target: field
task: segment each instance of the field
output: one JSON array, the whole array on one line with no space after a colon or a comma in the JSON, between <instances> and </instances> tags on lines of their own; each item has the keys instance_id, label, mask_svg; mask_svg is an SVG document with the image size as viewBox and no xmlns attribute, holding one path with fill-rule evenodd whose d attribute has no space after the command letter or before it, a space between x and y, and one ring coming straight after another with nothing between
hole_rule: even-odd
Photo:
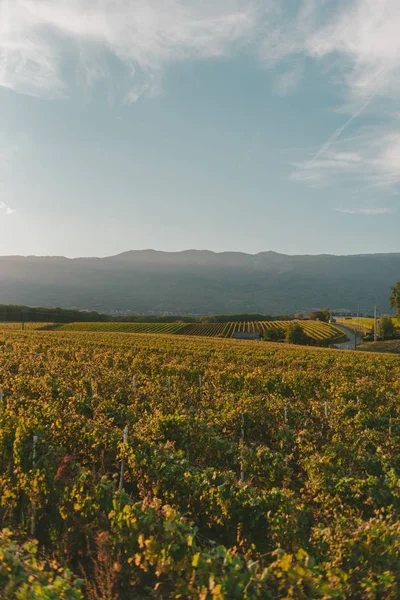
<instances>
[{"instance_id":1,"label":"field","mask_svg":"<svg viewBox=\"0 0 400 600\"><path fill-rule=\"evenodd\" d=\"M391 353L400 354L400 339L394 340L389 340L374 342L365 342L359 345L359 350L373 352L384 352Z\"/></svg>"},{"instance_id":2,"label":"field","mask_svg":"<svg viewBox=\"0 0 400 600\"><path fill-rule=\"evenodd\" d=\"M176 334L186 327L186 324L182 323L165 323L113 322L76 322L58 326L59 329L65 331L80 331L103 332L135 333L142 334L148 333L159 334Z\"/></svg>"},{"instance_id":3,"label":"field","mask_svg":"<svg viewBox=\"0 0 400 600\"><path fill-rule=\"evenodd\" d=\"M338 318L337 322L341 324L358 330L364 333L368 333L369 331L373 330L374 324L374 319L370 318L358 317L359 318L343 319ZM400 323L397 318L393 317L393 321L396 327L400 327Z\"/></svg>"},{"instance_id":4,"label":"field","mask_svg":"<svg viewBox=\"0 0 400 600\"><path fill-rule=\"evenodd\" d=\"M205 323L196 323L190 324L178 323L72 323L59 327L64 331L85 331L139 333L170 334L207 337L231 338L235 332L246 331L255 332L259 331L263 334L272 328L278 330L284 339L285 329L291 321L254 321L249 322ZM316 321L305 321L300 323L303 329L308 336L318 342L330 341L335 342L342 341L345 336L340 331L330 324Z\"/></svg>"},{"instance_id":5,"label":"field","mask_svg":"<svg viewBox=\"0 0 400 600\"><path fill-rule=\"evenodd\" d=\"M7 529L0 537L0 588L4 598L51 598L109 600L189 598L209 600L297 598L394 599L400 597L400 358L394 356L181 336L126 335L114 333L8 330L0 331L0 521ZM35 559L33 544L20 545L32 535L38 539L40 552Z\"/></svg>"},{"instance_id":6,"label":"field","mask_svg":"<svg viewBox=\"0 0 400 600\"><path fill-rule=\"evenodd\" d=\"M31 322L27 322L23 324L20 322L0 322L0 331L3 330L38 330L50 327L55 324L49 323Z\"/></svg>"}]
</instances>

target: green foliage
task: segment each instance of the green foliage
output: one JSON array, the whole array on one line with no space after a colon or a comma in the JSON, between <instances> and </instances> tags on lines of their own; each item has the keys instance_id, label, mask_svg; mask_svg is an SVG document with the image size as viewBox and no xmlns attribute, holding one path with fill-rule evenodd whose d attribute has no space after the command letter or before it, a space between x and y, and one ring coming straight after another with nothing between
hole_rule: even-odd
<instances>
[{"instance_id":1,"label":"green foliage","mask_svg":"<svg viewBox=\"0 0 400 600\"><path fill-rule=\"evenodd\" d=\"M68 569L64 569L53 561L49 563L38 558L38 550L37 543L33 541L28 541L20 545L14 540L10 530L4 529L0 534L0 581L1 599L6 600L82 600L83 596L81 592L82 580L74 578Z\"/></svg>"},{"instance_id":2,"label":"green foliage","mask_svg":"<svg viewBox=\"0 0 400 600\"><path fill-rule=\"evenodd\" d=\"M280 330L275 328L269 328L264 332L264 336L263 336L265 341L279 341L283 336L283 331Z\"/></svg>"},{"instance_id":3,"label":"green foliage","mask_svg":"<svg viewBox=\"0 0 400 600\"><path fill-rule=\"evenodd\" d=\"M384 340L392 338L395 332L395 327L393 321L390 317L386 316L382 316L379 321L379 337L383 339Z\"/></svg>"},{"instance_id":4,"label":"green foliage","mask_svg":"<svg viewBox=\"0 0 400 600\"><path fill-rule=\"evenodd\" d=\"M390 302L390 306L391 308L395 308L397 311L398 316L400 319L400 280L396 285L392 287L391 294L389 302Z\"/></svg>"},{"instance_id":5,"label":"green foliage","mask_svg":"<svg viewBox=\"0 0 400 600\"><path fill-rule=\"evenodd\" d=\"M34 307L15 305L6 305L2 304L0 307L0 321L7 322L12 322L27 323L31 322L48 323L62 323L74 321L82 321L86 322L101 321L105 321L109 319L106 315L93 311L83 311L59 308L54 308Z\"/></svg>"},{"instance_id":6,"label":"green foliage","mask_svg":"<svg viewBox=\"0 0 400 600\"><path fill-rule=\"evenodd\" d=\"M323 310L318 310L310 312L308 315L311 320L315 320L319 321L328 322L330 317L330 313L328 308L324 308Z\"/></svg>"},{"instance_id":7,"label":"green foliage","mask_svg":"<svg viewBox=\"0 0 400 600\"><path fill-rule=\"evenodd\" d=\"M308 340L306 335L303 329L299 323L294 322L289 324L286 328L285 337L285 341L290 344L296 344L303 345L307 344Z\"/></svg>"}]
</instances>

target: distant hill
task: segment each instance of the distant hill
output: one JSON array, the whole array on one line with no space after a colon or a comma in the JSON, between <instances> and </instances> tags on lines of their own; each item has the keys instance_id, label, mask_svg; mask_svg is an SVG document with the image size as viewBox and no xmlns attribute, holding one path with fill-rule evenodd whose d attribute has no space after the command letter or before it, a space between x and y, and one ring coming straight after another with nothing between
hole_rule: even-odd
<instances>
[{"instance_id":1,"label":"distant hill","mask_svg":"<svg viewBox=\"0 0 400 600\"><path fill-rule=\"evenodd\" d=\"M400 279L400 253L345 256L319 255L291 256L270 252L264 252L254 255L236 252L217 253L193 250L172 253L144 250L126 252L120 255L103 258L28 257L14 256L0 257L0 303L85 309L106 312L122 311L147 312L169 312L175 314L204 314L253 312L275 314L291 313L326 306L333 309L370 310L376 302L384 312L388 309L388 298L391 286Z\"/></svg>"}]
</instances>

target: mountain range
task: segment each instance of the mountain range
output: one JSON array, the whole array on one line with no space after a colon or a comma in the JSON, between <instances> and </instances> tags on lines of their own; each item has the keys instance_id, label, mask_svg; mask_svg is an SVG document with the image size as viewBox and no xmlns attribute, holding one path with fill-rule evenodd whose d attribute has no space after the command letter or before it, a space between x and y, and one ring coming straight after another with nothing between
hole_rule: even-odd
<instances>
[{"instance_id":1,"label":"mountain range","mask_svg":"<svg viewBox=\"0 0 400 600\"><path fill-rule=\"evenodd\" d=\"M163 313L186 314L248 313L279 314L306 311L325 306L338 310L371 311L377 303L382 311L387 311L390 289L400 278L400 253L340 256L328 255L304 255L290 256L269 251L253 255L237 252L217 253L205 250L190 250L179 252L164 252L152 250L140 250L103 258L80 258L21 256L0 256L0 303L85 309L110 312Z\"/></svg>"}]
</instances>

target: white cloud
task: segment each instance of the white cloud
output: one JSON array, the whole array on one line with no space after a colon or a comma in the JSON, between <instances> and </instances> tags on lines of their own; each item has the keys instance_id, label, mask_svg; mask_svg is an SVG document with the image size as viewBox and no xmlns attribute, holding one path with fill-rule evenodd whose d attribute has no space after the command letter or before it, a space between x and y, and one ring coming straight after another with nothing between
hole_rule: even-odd
<instances>
[{"instance_id":1,"label":"white cloud","mask_svg":"<svg viewBox=\"0 0 400 600\"><path fill-rule=\"evenodd\" d=\"M2 201L0 201L0 209L2 212L3 210L5 214L10 215L16 212L16 210L11 208L5 203Z\"/></svg>"},{"instance_id":2,"label":"white cloud","mask_svg":"<svg viewBox=\"0 0 400 600\"><path fill-rule=\"evenodd\" d=\"M54 97L65 93L70 84L72 65L74 61L80 79L90 84L105 78L111 79L114 71L108 66L111 56L116 60L119 82L125 77L127 100L134 100L144 91L150 92L157 87L164 68L174 62L198 58L219 57L231 53L250 40L258 22L259 8L250 0L217 0L219 2L190 0L52 0L0 0L0 85L26 93Z\"/></svg>"},{"instance_id":3,"label":"white cloud","mask_svg":"<svg viewBox=\"0 0 400 600\"><path fill-rule=\"evenodd\" d=\"M274 65L286 57L292 66L276 80L277 93L289 93L299 82L302 72L301 55L320 59L333 59L336 68L335 77L346 86L352 97L365 100L376 92L391 95L400 93L400 3L396 0L339 0L330 3L319 0L280 0L165 0L0 0L0 85L31 94L54 96L66 93L74 78L89 84L114 76L108 60L113 56L126 78L128 94L134 99L144 90L151 91L156 88L165 68L172 63L187 60L225 56L250 50L266 64Z\"/></svg>"},{"instance_id":4,"label":"white cloud","mask_svg":"<svg viewBox=\"0 0 400 600\"><path fill-rule=\"evenodd\" d=\"M337 2L335 13L324 26L316 27L306 38L304 51L312 57L331 61L337 82L342 86L345 104L351 105L350 116L314 153L314 158L297 164L292 179L307 181L315 185L332 182L332 178L340 175L363 180L369 184L380 186L393 186L400 183L400 129L398 125L398 116L394 113L392 117L387 107L394 103L397 107L400 95L400 3L396 0L354 0L350 2ZM367 110L373 110L375 120L384 120L391 125L379 123L364 133L359 117ZM340 148L343 143L359 157L356 163L340 158ZM350 125L360 133L355 141L340 140ZM378 104L383 99L386 103L384 113Z\"/></svg>"},{"instance_id":5,"label":"white cloud","mask_svg":"<svg viewBox=\"0 0 400 600\"><path fill-rule=\"evenodd\" d=\"M390 208L356 208L352 209L342 208L337 208L336 211L342 213L356 215L384 215L393 214L394 210Z\"/></svg>"},{"instance_id":6,"label":"white cloud","mask_svg":"<svg viewBox=\"0 0 400 600\"><path fill-rule=\"evenodd\" d=\"M125 102L134 102L144 94L153 95L161 89L164 71L175 62L231 56L240 53L253 53L265 66L287 65L275 78L274 91L280 95L291 94L300 83L306 61L312 59L320 62L326 76L337 82L347 114L342 123L319 147L311 149L307 160L297 161L292 179L316 185L329 184L339 175L357 180L364 178L370 185L393 186L400 183L400 129L397 115L385 115L386 123L379 123L367 132L359 132L362 117L373 111L377 121L383 116L377 104L383 100L397 106L400 96L400 0L296 0L146 0L0 0L0 85L22 93L54 98L67 95L75 88L82 94L102 82L107 82L109 91ZM350 130L358 132L355 143L343 138Z\"/></svg>"},{"instance_id":7,"label":"white cloud","mask_svg":"<svg viewBox=\"0 0 400 600\"><path fill-rule=\"evenodd\" d=\"M354 0L350 2L337 2L338 9L335 15L326 26L319 28L306 42L307 51L313 56L320 57L339 55L348 61L343 66L342 80L355 98L366 98L377 92L381 94L398 95L400 91L400 39L398 34L400 27L400 3L396 0Z\"/></svg>"}]
</instances>

